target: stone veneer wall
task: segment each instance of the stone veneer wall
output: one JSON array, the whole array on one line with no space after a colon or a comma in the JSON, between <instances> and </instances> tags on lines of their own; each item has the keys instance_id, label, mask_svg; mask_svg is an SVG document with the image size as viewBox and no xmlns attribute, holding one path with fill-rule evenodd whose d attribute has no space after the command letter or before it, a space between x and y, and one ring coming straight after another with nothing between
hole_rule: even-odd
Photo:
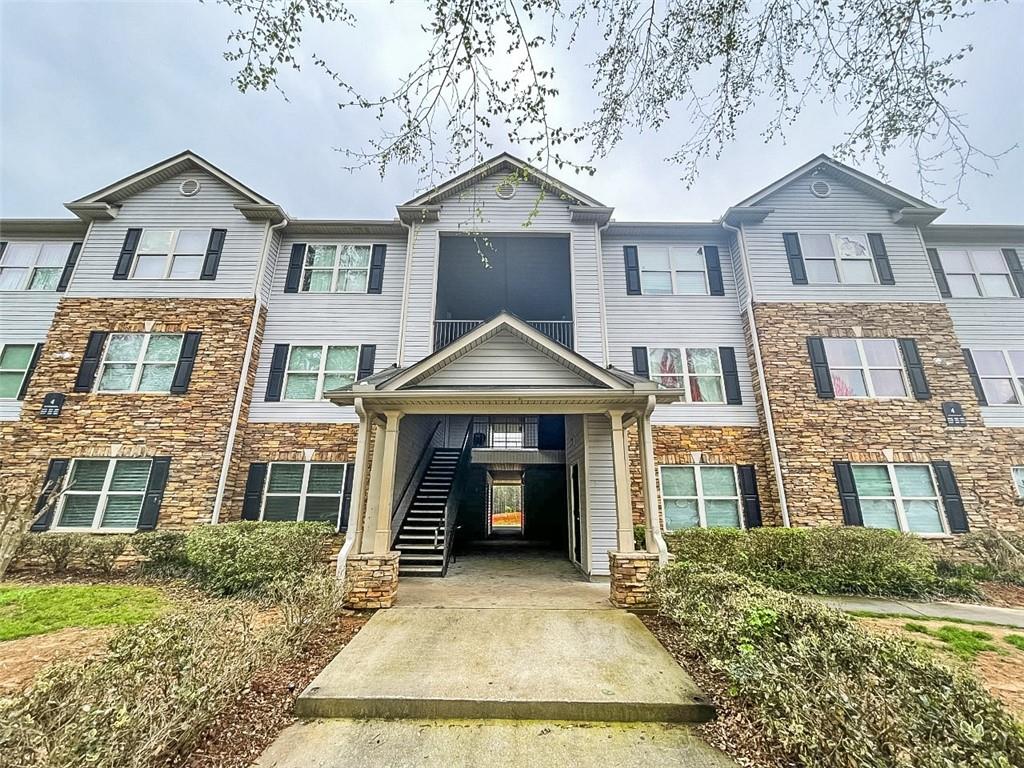
<instances>
[{"instance_id":1,"label":"stone veneer wall","mask_svg":"<svg viewBox=\"0 0 1024 768\"><path fill-rule=\"evenodd\" d=\"M170 472L158 521L159 528L179 529L210 520L253 308L253 300L186 299L65 298L61 300L28 390L21 420L0 423L5 449L1 473L41 481L50 457L171 456ZM115 394L73 393L73 387L91 330L114 332L168 332L201 331L202 338L186 395L124 393ZM65 392L66 400L61 417L45 419L37 415L44 395L51 392Z\"/></svg>"},{"instance_id":2,"label":"stone veneer wall","mask_svg":"<svg viewBox=\"0 0 1024 768\"><path fill-rule=\"evenodd\" d=\"M1010 531L1024 531L1024 509L1016 504L1010 466L1024 463L1024 435L1020 429L985 427L948 310L940 303L881 303L877 304L775 303L754 306L791 518L793 525L842 525L842 513L832 465L833 460L864 462L950 460L965 504L970 525L974 529L993 526ZM932 395L930 400L823 400L816 396L806 343L808 336L915 338ZM947 428L941 410L941 402L951 400L962 404L969 425L964 428Z\"/></svg>"},{"instance_id":3,"label":"stone veneer wall","mask_svg":"<svg viewBox=\"0 0 1024 768\"><path fill-rule=\"evenodd\" d=\"M347 607L355 609L391 608L398 588L399 552L390 552L381 555L372 554L350 555L347 559L344 588L344 602Z\"/></svg>"},{"instance_id":4,"label":"stone veneer wall","mask_svg":"<svg viewBox=\"0 0 1024 768\"><path fill-rule=\"evenodd\" d=\"M609 555L610 565L610 601L618 608L643 609L654 608L656 604L650 592L652 570L658 565L658 555L638 552L622 553L611 551Z\"/></svg>"}]
</instances>

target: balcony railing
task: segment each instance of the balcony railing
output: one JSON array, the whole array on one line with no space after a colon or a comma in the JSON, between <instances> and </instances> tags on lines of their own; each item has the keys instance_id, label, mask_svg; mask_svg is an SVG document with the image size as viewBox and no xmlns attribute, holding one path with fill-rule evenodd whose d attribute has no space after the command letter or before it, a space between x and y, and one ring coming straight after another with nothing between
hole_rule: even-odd
<instances>
[{"instance_id":1,"label":"balcony railing","mask_svg":"<svg viewBox=\"0 0 1024 768\"><path fill-rule=\"evenodd\" d=\"M434 322L434 330L433 347L435 351L453 342L483 323L485 321L471 320L440 320ZM574 342L574 321L525 321L531 326L549 338L572 350Z\"/></svg>"}]
</instances>

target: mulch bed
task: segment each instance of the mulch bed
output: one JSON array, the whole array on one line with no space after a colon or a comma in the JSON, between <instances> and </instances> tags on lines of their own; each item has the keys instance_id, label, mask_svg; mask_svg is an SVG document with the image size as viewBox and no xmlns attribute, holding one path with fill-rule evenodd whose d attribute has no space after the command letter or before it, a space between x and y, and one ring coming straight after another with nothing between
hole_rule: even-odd
<instances>
[{"instance_id":1,"label":"mulch bed","mask_svg":"<svg viewBox=\"0 0 1024 768\"><path fill-rule=\"evenodd\" d=\"M340 616L335 626L315 637L298 657L257 674L249 688L215 720L193 747L172 764L177 768L245 768L251 765L288 725L296 721L292 711L293 704L298 695L352 638L369 619L370 612Z\"/></svg>"},{"instance_id":2,"label":"mulch bed","mask_svg":"<svg viewBox=\"0 0 1024 768\"><path fill-rule=\"evenodd\" d=\"M1001 607L1024 608L1024 586L1000 582L979 582L978 587L984 596L987 603Z\"/></svg>"}]
</instances>

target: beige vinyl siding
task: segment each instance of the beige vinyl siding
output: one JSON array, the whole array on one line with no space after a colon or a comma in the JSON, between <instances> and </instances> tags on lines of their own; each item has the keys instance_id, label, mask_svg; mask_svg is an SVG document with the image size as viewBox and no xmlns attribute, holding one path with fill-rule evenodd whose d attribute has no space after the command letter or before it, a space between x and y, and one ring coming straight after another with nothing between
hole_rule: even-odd
<instances>
[{"instance_id":1,"label":"beige vinyl siding","mask_svg":"<svg viewBox=\"0 0 1024 768\"><path fill-rule=\"evenodd\" d=\"M265 305L269 304L277 275L277 268L283 255L285 262L285 270L287 270L288 255L282 251L282 233L278 230L273 230L267 254L267 259L259 288L260 300Z\"/></svg>"},{"instance_id":2,"label":"beige vinyl siding","mask_svg":"<svg viewBox=\"0 0 1024 768\"><path fill-rule=\"evenodd\" d=\"M416 467L416 463L429 440L432 448L444 447L446 433L443 416L414 414L404 416L399 423L399 439L397 449L393 505L397 505L406 486ZM440 422L442 423L434 433L434 426Z\"/></svg>"},{"instance_id":3,"label":"beige vinyl siding","mask_svg":"<svg viewBox=\"0 0 1024 768\"><path fill-rule=\"evenodd\" d=\"M587 529L589 533L590 575L608 576L610 572L608 552L616 549L617 545L614 475L610 420L606 415L587 415L583 416L586 454L587 518Z\"/></svg>"},{"instance_id":4,"label":"beige vinyl siding","mask_svg":"<svg viewBox=\"0 0 1024 768\"><path fill-rule=\"evenodd\" d=\"M106 297L116 296L131 297L241 298L255 296L255 280L268 222L247 220L234 206L247 201L241 194L222 182L200 171L191 171L158 183L125 200L113 221L95 221L82 249L75 275L67 295ZM128 228L197 229L224 228L227 232L216 280L112 280L113 275ZM201 190L194 197L184 197L179 191L179 184L186 178L200 180Z\"/></svg>"},{"instance_id":5,"label":"beige vinyl siding","mask_svg":"<svg viewBox=\"0 0 1024 768\"><path fill-rule=\"evenodd\" d=\"M566 524L572 526L570 489L571 479L571 468L573 464L578 465L581 518L581 559L580 566L585 572L590 573L592 543L588 534L589 516L587 509L588 494L587 490L586 453L584 426L584 417L580 415L565 415L565 439L566 493L568 517ZM567 555L572 559L572 543L570 534Z\"/></svg>"},{"instance_id":6,"label":"beige vinyl siding","mask_svg":"<svg viewBox=\"0 0 1024 768\"><path fill-rule=\"evenodd\" d=\"M773 193L757 205L773 210L763 222L743 224L753 285L754 301L885 302L939 301L940 297L916 226L894 224L891 208L874 196L843 179L832 177L827 178L832 190L828 198L816 198L809 189L811 176L805 175ZM814 234L879 232L884 238L896 285L793 285L782 236L785 231Z\"/></svg>"}]
</instances>

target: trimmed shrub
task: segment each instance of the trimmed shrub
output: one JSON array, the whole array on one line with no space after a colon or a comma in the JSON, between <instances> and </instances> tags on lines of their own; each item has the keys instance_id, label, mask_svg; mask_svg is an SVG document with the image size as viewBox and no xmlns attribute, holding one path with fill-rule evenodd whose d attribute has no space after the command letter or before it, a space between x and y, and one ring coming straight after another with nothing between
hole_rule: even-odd
<instances>
[{"instance_id":1,"label":"trimmed shrub","mask_svg":"<svg viewBox=\"0 0 1024 768\"><path fill-rule=\"evenodd\" d=\"M97 535L88 537L83 541L81 558L86 568L97 572L108 578L112 575L115 569L117 560L123 555L128 546L128 535Z\"/></svg>"},{"instance_id":2,"label":"trimmed shrub","mask_svg":"<svg viewBox=\"0 0 1024 768\"><path fill-rule=\"evenodd\" d=\"M334 531L330 524L315 522L283 523L239 522L197 527L186 536L185 548L186 558L193 574L203 587L217 594L228 595L246 591L258 591L278 582L289 582L312 573L326 561L326 546Z\"/></svg>"},{"instance_id":3,"label":"trimmed shrub","mask_svg":"<svg viewBox=\"0 0 1024 768\"><path fill-rule=\"evenodd\" d=\"M19 559L39 561L51 574L60 575L67 572L70 562L84 550L88 535L77 533L49 533L32 534L26 538L23 551Z\"/></svg>"},{"instance_id":4,"label":"trimmed shrub","mask_svg":"<svg viewBox=\"0 0 1024 768\"><path fill-rule=\"evenodd\" d=\"M182 532L172 531L149 531L132 535L131 540L132 548L145 559L138 566L143 573L159 576L173 576L184 575L188 569L185 550L186 535Z\"/></svg>"},{"instance_id":5,"label":"trimmed shrub","mask_svg":"<svg viewBox=\"0 0 1024 768\"><path fill-rule=\"evenodd\" d=\"M634 544L635 547L638 551L642 552L646 550L646 526L642 524L636 524L633 526Z\"/></svg>"},{"instance_id":6,"label":"trimmed shrub","mask_svg":"<svg viewBox=\"0 0 1024 768\"><path fill-rule=\"evenodd\" d=\"M838 611L771 588L734 573L701 571L678 563L656 571L654 589L664 615L678 623L678 641L726 682L723 690L748 722L757 723L764 743L780 763L830 768L877 767L947 768L956 765L990 768L1024 765L1024 731L1011 715L966 671L939 664L925 650L904 639L869 632Z\"/></svg>"}]
</instances>

